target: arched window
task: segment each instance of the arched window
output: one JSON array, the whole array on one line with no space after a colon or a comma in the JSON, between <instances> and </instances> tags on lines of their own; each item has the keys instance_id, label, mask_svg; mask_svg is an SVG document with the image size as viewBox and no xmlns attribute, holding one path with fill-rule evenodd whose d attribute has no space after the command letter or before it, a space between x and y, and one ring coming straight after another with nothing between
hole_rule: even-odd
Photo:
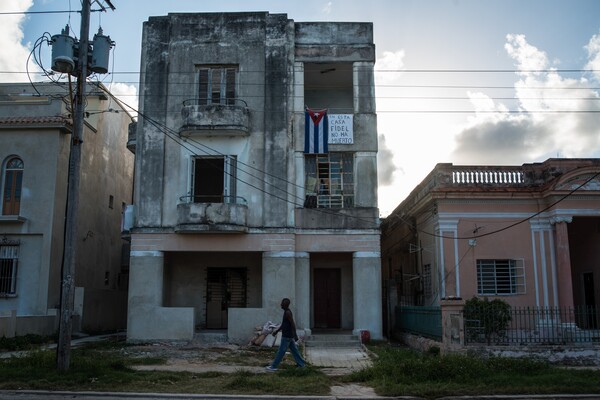
<instances>
[{"instance_id":1,"label":"arched window","mask_svg":"<svg viewBox=\"0 0 600 400\"><path fill-rule=\"evenodd\" d=\"M22 180L24 165L22 160L17 157L12 157L6 162L3 184L4 182L2 201L2 215L18 215L20 210L20 205L22 184Z\"/></svg>"}]
</instances>

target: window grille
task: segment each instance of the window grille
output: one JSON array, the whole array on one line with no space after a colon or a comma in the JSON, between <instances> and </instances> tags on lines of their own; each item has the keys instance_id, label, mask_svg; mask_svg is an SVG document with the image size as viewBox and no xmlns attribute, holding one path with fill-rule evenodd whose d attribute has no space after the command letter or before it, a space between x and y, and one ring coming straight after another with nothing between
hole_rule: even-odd
<instances>
[{"instance_id":1,"label":"window grille","mask_svg":"<svg viewBox=\"0 0 600 400\"><path fill-rule=\"evenodd\" d=\"M524 263L522 259L517 260L507 259L502 259L498 260L477 260L477 286L479 295L504 295L525 294L525 278Z\"/></svg>"},{"instance_id":2,"label":"window grille","mask_svg":"<svg viewBox=\"0 0 600 400\"><path fill-rule=\"evenodd\" d=\"M12 296L16 295L18 262L19 252L19 241L10 241L5 238L0 243L0 297Z\"/></svg>"},{"instance_id":3,"label":"window grille","mask_svg":"<svg viewBox=\"0 0 600 400\"><path fill-rule=\"evenodd\" d=\"M330 153L319 155L305 155L305 184L306 196L305 207L314 208L314 207L325 208L346 208L354 206L353 153Z\"/></svg>"},{"instance_id":4,"label":"window grille","mask_svg":"<svg viewBox=\"0 0 600 400\"><path fill-rule=\"evenodd\" d=\"M229 308L247 308L247 268L207 268L206 317L206 327L210 328L223 329L227 328L228 322L227 314Z\"/></svg>"}]
</instances>

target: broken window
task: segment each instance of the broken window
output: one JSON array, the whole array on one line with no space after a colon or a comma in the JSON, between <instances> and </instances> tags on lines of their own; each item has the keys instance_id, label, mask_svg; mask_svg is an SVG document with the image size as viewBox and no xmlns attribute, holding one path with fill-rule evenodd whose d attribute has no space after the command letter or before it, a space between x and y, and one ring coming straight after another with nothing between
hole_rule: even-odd
<instances>
[{"instance_id":1,"label":"broken window","mask_svg":"<svg viewBox=\"0 0 600 400\"><path fill-rule=\"evenodd\" d=\"M233 65L219 66L200 66L197 68L198 74L198 97L200 105L216 104L227 105L235 105L238 67Z\"/></svg>"},{"instance_id":2,"label":"broken window","mask_svg":"<svg viewBox=\"0 0 600 400\"><path fill-rule=\"evenodd\" d=\"M202 156L193 158L192 181L192 202L197 203L236 203L236 172L237 158L234 156Z\"/></svg>"},{"instance_id":3,"label":"broken window","mask_svg":"<svg viewBox=\"0 0 600 400\"><path fill-rule=\"evenodd\" d=\"M316 207L323 208L346 208L354 206L353 153L342 153L316 154L305 154L305 188L306 194L305 207L312 208Z\"/></svg>"}]
</instances>

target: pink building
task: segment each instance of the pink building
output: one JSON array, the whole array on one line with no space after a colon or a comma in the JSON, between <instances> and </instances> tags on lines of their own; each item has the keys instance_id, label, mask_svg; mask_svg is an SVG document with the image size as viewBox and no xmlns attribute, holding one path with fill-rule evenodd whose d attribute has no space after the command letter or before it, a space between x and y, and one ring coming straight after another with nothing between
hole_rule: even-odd
<instances>
[{"instance_id":1,"label":"pink building","mask_svg":"<svg viewBox=\"0 0 600 400\"><path fill-rule=\"evenodd\" d=\"M600 159L549 159L545 162L511 166L458 166L440 163L382 223L382 250L383 278L387 283L388 305L439 305L441 299L478 297L501 298L513 306L569 308L575 306L587 306L597 310L600 304ZM594 329L600 323L597 311L584 324Z\"/></svg>"}]
</instances>

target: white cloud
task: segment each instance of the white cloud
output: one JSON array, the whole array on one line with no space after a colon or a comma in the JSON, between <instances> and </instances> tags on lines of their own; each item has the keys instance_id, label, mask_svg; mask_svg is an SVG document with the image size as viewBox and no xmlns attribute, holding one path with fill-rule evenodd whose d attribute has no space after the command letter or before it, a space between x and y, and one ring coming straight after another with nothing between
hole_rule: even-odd
<instances>
[{"instance_id":1,"label":"white cloud","mask_svg":"<svg viewBox=\"0 0 600 400\"><path fill-rule=\"evenodd\" d=\"M378 172L378 186L388 186L393 184L394 174L397 169L393 159L394 155L393 151L388 147L386 143L386 139L384 135L378 135L378 152L377 156Z\"/></svg>"},{"instance_id":2,"label":"white cloud","mask_svg":"<svg viewBox=\"0 0 600 400\"><path fill-rule=\"evenodd\" d=\"M110 83L108 86L109 91L120 101L125 109L131 113L133 117L137 116L138 100L137 89L135 86L122 83Z\"/></svg>"},{"instance_id":3,"label":"white cloud","mask_svg":"<svg viewBox=\"0 0 600 400\"><path fill-rule=\"evenodd\" d=\"M21 14L4 14L0 26L0 47L2 50L0 53L0 71L7 72L20 72L8 74L4 73L0 74L0 79L5 82L28 81L27 75L23 73L26 69L27 59L31 51L29 47L32 44L22 44L23 36L22 25L25 19L25 15ZM29 9L33 5L33 0L2 0L0 3L0 12L23 12ZM35 72L40 70L32 63L29 64L29 72Z\"/></svg>"},{"instance_id":4,"label":"white cloud","mask_svg":"<svg viewBox=\"0 0 600 400\"><path fill-rule=\"evenodd\" d=\"M388 84L392 83L400 78L402 73L401 71L404 67L404 61L405 53L403 49L395 52L387 51L383 52L383 56L376 59L375 74L375 78L376 86Z\"/></svg>"},{"instance_id":5,"label":"white cloud","mask_svg":"<svg viewBox=\"0 0 600 400\"><path fill-rule=\"evenodd\" d=\"M332 7L333 5L331 1L329 2L327 2L325 6L322 9L322 11L323 13L328 15L331 14L332 10Z\"/></svg>"},{"instance_id":6,"label":"white cloud","mask_svg":"<svg viewBox=\"0 0 600 400\"><path fill-rule=\"evenodd\" d=\"M586 69L590 69L594 70L594 75L596 80L600 81L600 35L594 35L590 40L587 46L584 47L587 49L589 61L586 66Z\"/></svg>"},{"instance_id":7,"label":"white cloud","mask_svg":"<svg viewBox=\"0 0 600 400\"><path fill-rule=\"evenodd\" d=\"M545 70L548 66L548 60L546 54L535 47L527 43L525 35L520 35L510 34L506 36L507 42L504 47L510 57L515 60L517 69L522 70ZM539 74L539 72L531 72L523 71L522 74Z\"/></svg>"},{"instance_id":8,"label":"white cloud","mask_svg":"<svg viewBox=\"0 0 600 400\"><path fill-rule=\"evenodd\" d=\"M511 109L482 93L468 93L475 111L475 116L471 118L455 138L456 147L452 155L452 161L459 164L472 164L495 165L518 164L541 161L549 157L600 157L600 114L594 113L600 111L600 105L594 100L599 94L591 88L588 79L563 78L558 71L551 68L546 54L527 42L524 35L508 35L505 47L508 54L515 62L519 79L514 85L517 105ZM587 46L590 60L588 65L598 62L598 53L600 49L600 39L595 35Z\"/></svg>"}]
</instances>

